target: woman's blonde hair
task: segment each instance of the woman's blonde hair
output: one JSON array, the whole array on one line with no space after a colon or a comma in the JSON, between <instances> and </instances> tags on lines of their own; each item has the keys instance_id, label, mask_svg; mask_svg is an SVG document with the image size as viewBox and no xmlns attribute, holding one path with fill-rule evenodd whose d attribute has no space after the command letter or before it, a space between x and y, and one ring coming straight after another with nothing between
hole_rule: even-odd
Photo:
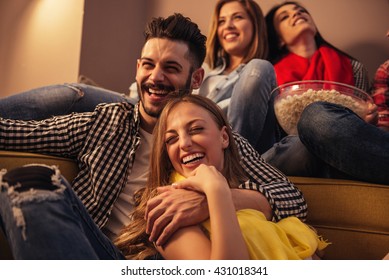
<instances>
[{"instance_id":1,"label":"woman's blonde hair","mask_svg":"<svg viewBox=\"0 0 389 280\"><path fill-rule=\"evenodd\" d=\"M167 124L167 119L173 108L184 102L194 104L208 111L220 130L225 126L229 139L229 145L224 151L224 164L222 173L226 178L232 188L236 188L243 182L248 179L240 164L240 156L234 140L233 134L225 116L221 110L214 102L207 98L199 95L190 95L173 99L169 101L163 110L153 132L153 143L150 160L150 170L146 187L136 194L135 199L138 203L131 215L132 221L122 232L115 242L116 245L128 259L147 259L158 253L157 252L154 245L148 240L148 236L145 232L146 222L144 218L145 211L148 200L156 195L156 187L170 185L170 175L174 170L167 153L165 142L165 135Z\"/></svg>"},{"instance_id":2,"label":"woman's blonde hair","mask_svg":"<svg viewBox=\"0 0 389 280\"><path fill-rule=\"evenodd\" d=\"M211 69L213 69L220 65L224 59L228 66L229 62L228 54L223 49L217 35L219 16L221 8L227 3L234 2L238 2L242 5L249 16L253 27L253 37L248 51L243 59L242 63L246 63L255 58L262 59L266 59L268 55L267 29L263 13L259 5L253 0L219 0L216 5L211 20L209 32L206 45L206 49L207 49L205 61Z\"/></svg>"}]
</instances>

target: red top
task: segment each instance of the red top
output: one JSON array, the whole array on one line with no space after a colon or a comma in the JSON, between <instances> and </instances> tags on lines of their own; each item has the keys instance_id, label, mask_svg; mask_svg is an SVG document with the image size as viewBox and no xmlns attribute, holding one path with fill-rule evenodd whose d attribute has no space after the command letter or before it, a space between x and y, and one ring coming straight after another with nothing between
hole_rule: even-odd
<instances>
[{"instance_id":1,"label":"red top","mask_svg":"<svg viewBox=\"0 0 389 280\"><path fill-rule=\"evenodd\" d=\"M351 60L346 56L327 46L321 46L310 59L299 56L293 53L290 53L283 58L277 63L274 66L276 72L278 84L281 85L285 83L304 80L324 80L343 83L354 86L355 85Z\"/></svg>"}]
</instances>

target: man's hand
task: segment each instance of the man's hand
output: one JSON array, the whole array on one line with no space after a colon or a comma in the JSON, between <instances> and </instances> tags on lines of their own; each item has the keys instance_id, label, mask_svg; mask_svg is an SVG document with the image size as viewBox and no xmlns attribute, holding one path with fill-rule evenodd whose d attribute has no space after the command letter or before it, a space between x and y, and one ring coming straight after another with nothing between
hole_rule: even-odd
<instances>
[{"instance_id":1,"label":"man's hand","mask_svg":"<svg viewBox=\"0 0 389 280\"><path fill-rule=\"evenodd\" d=\"M145 218L147 220L146 229L146 233L150 234L150 241L157 242L155 243L159 246L163 245L176 230L182 227L192 225L196 225L207 219L209 215L208 207L205 195L198 192L182 189L177 189L170 187L159 187L158 189L159 195L149 200L146 207Z\"/></svg>"}]
</instances>

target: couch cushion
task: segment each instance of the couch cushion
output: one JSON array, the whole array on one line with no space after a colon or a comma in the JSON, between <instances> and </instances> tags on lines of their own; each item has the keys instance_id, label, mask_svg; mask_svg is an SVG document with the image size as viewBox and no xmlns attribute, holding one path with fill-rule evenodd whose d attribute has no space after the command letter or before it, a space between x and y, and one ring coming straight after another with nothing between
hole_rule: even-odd
<instances>
[{"instance_id":1,"label":"couch cushion","mask_svg":"<svg viewBox=\"0 0 389 280\"><path fill-rule=\"evenodd\" d=\"M321 235L333 243L326 250L324 259L382 259L389 250L389 186L384 185L380 185L357 181L331 179L296 177L290 177L290 179L303 193L308 205L308 216L307 223L315 227Z\"/></svg>"}]
</instances>

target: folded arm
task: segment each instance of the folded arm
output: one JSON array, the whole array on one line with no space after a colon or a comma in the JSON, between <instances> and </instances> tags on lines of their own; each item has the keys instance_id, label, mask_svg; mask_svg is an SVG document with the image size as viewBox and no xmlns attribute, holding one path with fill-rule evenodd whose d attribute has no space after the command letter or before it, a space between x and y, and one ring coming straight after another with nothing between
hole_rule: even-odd
<instances>
[{"instance_id":1,"label":"folded arm","mask_svg":"<svg viewBox=\"0 0 389 280\"><path fill-rule=\"evenodd\" d=\"M212 232L210 235L210 243L208 237L196 226L182 228L175 232L165 245L157 248L166 259L249 259L249 255L238 221L230 189L226 179L216 168L212 166L200 165L196 170L196 174L186 179L175 184L174 188L183 189L188 189L205 194L207 198Z\"/></svg>"}]
</instances>

